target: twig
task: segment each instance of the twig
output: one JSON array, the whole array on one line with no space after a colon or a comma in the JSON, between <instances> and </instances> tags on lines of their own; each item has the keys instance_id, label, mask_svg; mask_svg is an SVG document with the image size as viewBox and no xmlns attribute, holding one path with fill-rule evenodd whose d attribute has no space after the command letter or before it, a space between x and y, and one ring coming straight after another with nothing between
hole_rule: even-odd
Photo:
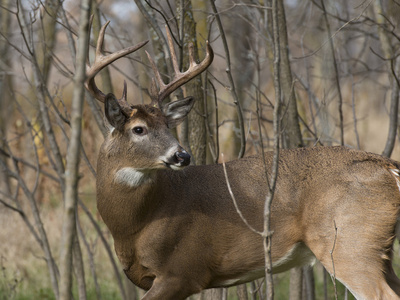
<instances>
[{"instance_id":1,"label":"twig","mask_svg":"<svg viewBox=\"0 0 400 300\"><path fill-rule=\"evenodd\" d=\"M333 274L331 274L331 278L334 286L335 294L335 299L337 300L338 298L336 282L335 264L334 263L333 253L335 248L337 236L337 228L335 220L334 219L334 224L335 234L333 246L331 251L330 252L332 264L333 272Z\"/></svg>"},{"instance_id":2,"label":"twig","mask_svg":"<svg viewBox=\"0 0 400 300\"><path fill-rule=\"evenodd\" d=\"M226 181L229 193L234 204L236 210L238 214L242 220L250 230L262 236L263 236L263 232L257 230L250 224L249 224L247 220L242 213L238 205L230 184L226 168L224 157L223 153L221 153L222 160L222 164Z\"/></svg>"},{"instance_id":3,"label":"twig","mask_svg":"<svg viewBox=\"0 0 400 300\"><path fill-rule=\"evenodd\" d=\"M16 212L21 215L21 217L25 218L24 217L26 216L24 211L17 207L12 206L14 205L9 204L4 200L1 198L0 199L0 203L4 205L6 208L11 209L11 210ZM4 196L4 193L0 191L0 194L3 194Z\"/></svg>"},{"instance_id":4,"label":"twig","mask_svg":"<svg viewBox=\"0 0 400 300\"><path fill-rule=\"evenodd\" d=\"M302 59L307 58L312 56L318 52L328 43L340 32L350 24L355 23L358 19L362 18L361 17L364 13L369 7L373 0L370 0L370 1L365 7L359 15L352 19L348 21L344 24L332 34L329 34L329 38L322 43L319 47L310 53L308 54L303 55L300 57L294 57L291 59ZM315 1L311 1L315 4L317 3ZM327 14L326 10L324 10L325 12L323 13ZM322 9L320 6L316 5L318 7Z\"/></svg>"},{"instance_id":5,"label":"twig","mask_svg":"<svg viewBox=\"0 0 400 300\"><path fill-rule=\"evenodd\" d=\"M182 49L182 45L179 41L175 36L173 33L172 28L171 30L170 24L168 19L164 14L164 13L152 5L151 4L148 0L144 0L148 6L159 14L164 19L165 23L167 26L170 32L173 39L180 49L181 47Z\"/></svg>"},{"instance_id":6,"label":"twig","mask_svg":"<svg viewBox=\"0 0 400 300\"><path fill-rule=\"evenodd\" d=\"M167 58L171 57L169 51L168 45L166 39L157 23L157 22L153 17L146 9L143 4L141 0L134 0L138 8L148 23L157 35L163 48L163 51L166 56L168 56L165 60L165 63L168 71L168 75L173 73L173 68L170 59Z\"/></svg>"},{"instance_id":7,"label":"twig","mask_svg":"<svg viewBox=\"0 0 400 300\"><path fill-rule=\"evenodd\" d=\"M0 154L5 156L11 159L16 162L21 163L26 166L44 175L50 179L56 182L59 182L59 179L46 171L43 170L39 168L39 169L35 166L29 162L21 158L19 158L9 154L8 152L1 148L0 149Z\"/></svg>"},{"instance_id":8,"label":"twig","mask_svg":"<svg viewBox=\"0 0 400 300\"><path fill-rule=\"evenodd\" d=\"M210 152L212 153L213 157L215 163L218 163L219 157L219 153L220 149L219 144L219 119L218 112L219 114L218 107L218 101L215 87L210 80L208 80L208 84L210 84L213 90L214 97L214 102L215 112L214 110L215 116L215 143L213 139L212 141L213 145L212 147L210 143ZM212 135L210 127L208 121L206 121L207 127L210 137L212 137ZM207 116L208 116L207 109L205 109L206 115ZM207 103L207 99L205 97L205 103ZM207 106L204 107L207 108Z\"/></svg>"},{"instance_id":9,"label":"twig","mask_svg":"<svg viewBox=\"0 0 400 300\"><path fill-rule=\"evenodd\" d=\"M355 95L354 88L355 90L355 85L353 75L352 78L352 87L351 92L352 108L354 127L354 132L356 137L357 149L361 149L360 146L360 139L357 127L357 121L356 110Z\"/></svg>"}]
</instances>

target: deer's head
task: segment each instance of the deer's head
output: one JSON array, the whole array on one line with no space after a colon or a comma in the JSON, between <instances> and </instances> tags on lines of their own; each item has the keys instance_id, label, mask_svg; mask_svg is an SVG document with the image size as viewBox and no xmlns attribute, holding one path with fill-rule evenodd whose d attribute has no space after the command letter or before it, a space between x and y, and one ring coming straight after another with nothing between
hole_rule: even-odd
<instances>
[{"instance_id":1,"label":"deer's head","mask_svg":"<svg viewBox=\"0 0 400 300\"><path fill-rule=\"evenodd\" d=\"M115 154L127 161L122 162L126 166L131 166L137 169L148 170L168 167L174 169L178 169L189 165L190 161L190 156L179 144L175 137L171 134L170 129L178 125L188 114L194 102L193 98L187 98L173 102L164 105L162 110L157 107L149 105L143 105L131 106L128 115L113 94L108 94L105 99L105 112L106 118L112 127L109 139L109 155ZM120 153L120 151L125 151L125 153Z\"/></svg>"},{"instance_id":2,"label":"deer's head","mask_svg":"<svg viewBox=\"0 0 400 300\"><path fill-rule=\"evenodd\" d=\"M131 53L145 45L147 41L105 56L102 52L105 30L109 22L107 22L101 29L97 43L95 60L92 66L87 65L87 79L84 85L94 97L104 103L105 116L111 128L109 135L106 141L107 155L120 157L120 165L137 170L150 170L164 168L180 169L190 164L190 156L179 144L175 137L169 131L181 123L193 107L194 99L190 97L167 103L163 101L175 90L205 70L211 63L213 59L213 51L207 41L207 53L203 61L198 64L194 61L193 45L189 45L189 57L190 65L187 71L180 73L170 33L167 29L167 36L175 74L170 83L165 84L150 55L146 52L155 75L153 79L150 94L152 100L149 105L130 105L127 101L127 90L125 82L122 98L118 99L111 93L106 95L97 88L94 79L99 71L119 58Z\"/></svg>"}]
</instances>

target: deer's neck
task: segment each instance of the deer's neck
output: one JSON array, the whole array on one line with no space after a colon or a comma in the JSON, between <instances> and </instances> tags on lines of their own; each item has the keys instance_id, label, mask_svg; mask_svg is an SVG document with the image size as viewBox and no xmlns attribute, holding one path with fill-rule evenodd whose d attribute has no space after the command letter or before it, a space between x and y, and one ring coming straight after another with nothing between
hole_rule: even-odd
<instances>
[{"instance_id":1,"label":"deer's neck","mask_svg":"<svg viewBox=\"0 0 400 300\"><path fill-rule=\"evenodd\" d=\"M154 175L144 170L141 170L135 169L131 167L125 167L118 169L114 174L113 179L116 184L124 185L129 188L132 188L136 190L138 187L142 187L152 183L154 179Z\"/></svg>"},{"instance_id":2,"label":"deer's neck","mask_svg":"<svg viewBox=\"0 0 400 300\"><path fill-rule=\"evenodd\" d=\"M156 197L153 195L158 192L155 187L155 174L150 174L143 171L121 166L109 166L99 163L98 166L96 189L97 195L97 205L99 213L112 232L114 238L123 237L137 233L143 228L151 215L157 208Z\"/></svg>"}]
</instances>

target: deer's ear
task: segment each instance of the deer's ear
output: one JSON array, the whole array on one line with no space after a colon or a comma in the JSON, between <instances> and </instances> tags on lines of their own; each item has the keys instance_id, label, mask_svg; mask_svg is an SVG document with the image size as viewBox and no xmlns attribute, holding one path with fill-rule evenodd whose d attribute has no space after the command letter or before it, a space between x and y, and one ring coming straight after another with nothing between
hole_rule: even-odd
<instances>
[{"instance_id":1,"label":"deer's ear","mask_svg":"<svg viewBox=\"0 0 400 300\"><path fill-rule=\"evenodd\" d=\"M111 126L112 126L119 131L122 131L126 122L127 118L124 114L121 107L118 102L114 95L111 93L106 96L105 101L105 114L107 119Z\"/></svg>"},{"instance_id":2,"label":"deer's ear","mask_svg":"<svg viewBox=\"0 0 400 300\"><path fill-rule=\"evenodd\" d=\"M180 124L185 118L188 114L192 108L194 104L194 98L192 97L186 97L186 98L171 102L163 106L163 112L164 114L167 118L168 122L168 126L169 128L173 128Z\"/></svg>"}]
</instances>

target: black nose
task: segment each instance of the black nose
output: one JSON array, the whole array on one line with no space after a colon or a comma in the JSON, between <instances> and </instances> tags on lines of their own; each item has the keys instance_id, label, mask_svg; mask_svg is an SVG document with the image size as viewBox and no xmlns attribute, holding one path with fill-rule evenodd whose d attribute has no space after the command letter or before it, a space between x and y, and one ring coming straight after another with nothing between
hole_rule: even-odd
<instances>
[{"instance_id":1,"label":"black nose","mask_svg":"<svg viewBox=\"0 0 400 300\"><path fill-rule=\"evenodd\" d=\"M190 156L187 152L183 150L184 151L177 151L175 154L175 156L178 162L181 166L188 166L190 163Z\"/></svg>"}]
</instances>

